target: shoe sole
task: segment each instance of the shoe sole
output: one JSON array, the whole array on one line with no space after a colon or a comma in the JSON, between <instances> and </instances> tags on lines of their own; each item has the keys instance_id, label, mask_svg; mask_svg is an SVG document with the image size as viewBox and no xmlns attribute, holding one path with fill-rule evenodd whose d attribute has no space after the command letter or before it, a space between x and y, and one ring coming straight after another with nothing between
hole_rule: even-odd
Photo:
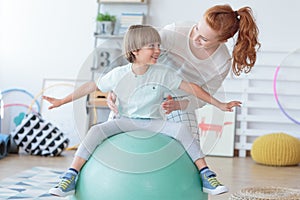
<instances>
[{"instance_id":1,"label":"shoe sole","mask_svg":"<svg viewBox=\"0 0 300 200\"><path fill-rule=\"evenodd\" d=\"M225 193L229 192L228 191L228 189L227 188L223 186L224 187L220 187L213 190L205 188L203 188L203 192L213 195L217 195Z\"/></svg>"},{"instance_id":2,"label":"shoe sole","mask_svg":"<svg viewBox=\"0 0 300 200\"><path fill-rule=\"evenodd\" d=\"M55 188L53 188L49 190L49 194L60 197L65 197L71 195L72 195L76 192L74 190L72 191L67 192L63 192Z\"/></svg>"}]
</instances>

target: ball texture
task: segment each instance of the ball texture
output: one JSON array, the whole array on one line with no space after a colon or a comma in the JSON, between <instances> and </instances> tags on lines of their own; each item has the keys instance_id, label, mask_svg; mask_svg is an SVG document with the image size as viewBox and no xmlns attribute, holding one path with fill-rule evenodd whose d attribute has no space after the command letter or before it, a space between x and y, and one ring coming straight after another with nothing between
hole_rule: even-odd
<instances>
[{"instance_id":1,"label":"ball texture","mask_svg":"<svg viewBox=\"0 0 300 200\"><path fill-rule=\"evenodd\" d=\"M283 166L298 165L300 162L300 140L292 136L285 133L271 133L273 134L268 134L258 137L253 143L251 150L251 155L252 159L258 163L266 165L275 166Z\"/></svg>"},{"instance_id":2,"label":"ball texture","mask_svg":"<svg viewBox=\"0 0 300 200\"><path fill-rule=\"evenodd\" d=\"M207 200L207 194L202 192L202 187L198 170L180 143L174 139L164 135L145 131L134 131L116 135L107 139L101 144L97 148L80 172L76 187L76 192L72 199L97 200L97 199L114 200L118 199L127 200L151 200L155 199L174 200L180 200L184 199L195 200Z\"/></svg>"}]
</instances>

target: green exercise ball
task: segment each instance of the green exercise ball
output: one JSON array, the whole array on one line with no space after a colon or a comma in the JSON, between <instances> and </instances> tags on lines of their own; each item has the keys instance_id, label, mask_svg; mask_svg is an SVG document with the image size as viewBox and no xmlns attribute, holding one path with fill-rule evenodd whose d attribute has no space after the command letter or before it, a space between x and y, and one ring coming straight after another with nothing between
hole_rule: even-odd
<instances>
[{"instance_id":1,"label":"green exercise ball","mask_svg":"<svg viewBox=\"0 0 300 200\"><path fill-rule=\"evenodd\" d=\"M79 175L76 187L76 193L70 198L74 200L96 200L100 199L107 200L154 200L158 199L169 200L208 200L207 194L202 192L202 187L198 170L180 143L174 139L162 134L144 131L134 131L116 135L109 138L99 145L82 169Z\"/></svg>"}]
</instances>

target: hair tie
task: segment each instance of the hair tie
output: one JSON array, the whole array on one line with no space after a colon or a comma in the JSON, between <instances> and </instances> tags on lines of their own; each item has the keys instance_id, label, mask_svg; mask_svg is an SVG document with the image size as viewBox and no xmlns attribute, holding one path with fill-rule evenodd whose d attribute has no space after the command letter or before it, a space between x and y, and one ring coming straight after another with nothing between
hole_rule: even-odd
<instances>
[{"instance_id":1,"label":"hair tie","mask_svg":"<svg viewBox=\"0 0 300 200\"><path fill-rule=\"evenodd\" d=\"M239 16L238 11L234 11L235 15L235 16L239 21L240 19L240 14Z\"/></svg>"}]
</instances>

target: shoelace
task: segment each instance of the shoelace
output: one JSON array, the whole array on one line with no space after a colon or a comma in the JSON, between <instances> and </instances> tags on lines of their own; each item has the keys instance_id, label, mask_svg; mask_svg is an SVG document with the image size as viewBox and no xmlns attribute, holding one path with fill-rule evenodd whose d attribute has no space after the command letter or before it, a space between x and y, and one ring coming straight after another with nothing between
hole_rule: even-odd
<instances>
[{"instance_id":1,"label":"shoelace","mask_svg":"<svg viewBox=\"0 0 300 200\"><path fill-rule=\"evenodd\" d=\"M70 184L74 179L74 177L71 177L71 179L63 179L58 185L58 187L60 187L64 190L66 190Z\"/></svg>"},{"instance_id":2,"label":"shoelace","mask_svg":"<svg viewBox=\"0 0 300 200\"><path fill-rule=\"evenodd\" d=\"M213 187L222 186L222 184L215 178L217 177L212 177L207 179L208 181Z\"/></svg>"}]
</instances>

